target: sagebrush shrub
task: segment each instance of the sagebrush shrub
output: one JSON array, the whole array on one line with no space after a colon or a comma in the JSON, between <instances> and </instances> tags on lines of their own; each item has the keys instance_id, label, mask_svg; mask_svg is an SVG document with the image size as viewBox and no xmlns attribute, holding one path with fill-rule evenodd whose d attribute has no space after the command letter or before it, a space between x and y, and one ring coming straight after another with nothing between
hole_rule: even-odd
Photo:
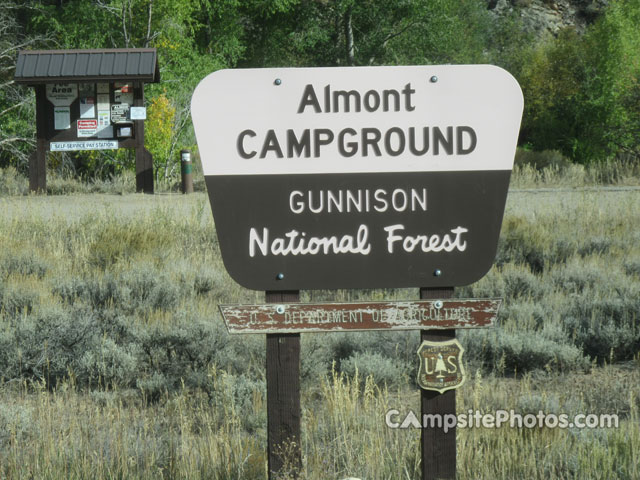
<instances>
[{"instance_id":1,"label":"sagebrush shrub","mask_svg":"<svg viewBox=\"0 0 640 480\"><path fill-rule=\"evenodd\" d=\"M523 372L541 369L565 372L585 370L589 365L589 361L576 346L551 340L539 333L527 332L508 332L496 327L493 331L481 330L470 332L466 332L462 335L463 345L467 351L469 360L480 364L490 370L496 370L502 374L511 374L517 372Z\"/></svg>"},{"instance_id":2,"label":"sagebrush shrub","mask_svg":"<svg viewBox=\"0 0 640 480\"><path fill-rule=\"evenodd\" d=\"M550 278L556 288L560 289L565 293L577 293L581 292L586 288L592 288L608 286L610 274L606 272L603 265L585 263L584 261L577 262L577 261L560 268L555 269L550 273Z\"/></svg>"},{"instance_id":3,"label":"sagebrush shrub","mask_svg":"<svg viewBox=\"0 0 640 480\"><path fill-rule=\"evenodd\" d=\"M629 360L640 351L640 324L638 320L640 313L640 295L625 294L618 297L599 298L589 291L582 295L573 299L565 308L563 315L564 324L568 337L573 339L574 344L583 349L585 354L600 361L608 360L612 356L617 360Z\"/></svg>"},{"instance_id":4,"label":"sagebrush shrub","mask_svg":"<svg viewBox=\"0 0 640 480\"><path fill-rule=\"evenodd\" d=\"M624 270L627 275L632 276L639 277L640 279L640 259L636 259L638 260L630 260L625 262L624 265Z\"/></svg>"},{"instance_id":5,"label":"sagebrush shrub","mask_svg":"<svg viewBox=\"0 0 640 480\"><path fill-rule=\"evenodd\" d=\"M0 270L6 277L13 274L24 275L32 275L41 280L46 274L48 270L48 265L43 261L37 257L32 255L17 254L13 252L10 256L6 256L0 263Z\"/></svg>"},{"instance_id":6,"label":"sagebrush shrub","mask_svg":"<svg viewBox=\"0 0 640 480\"><path fill-rule=\"evenodd\" d=\"M507 217L503 223L500 238L498 244L498 250L496 258L496 265L501 266L507 263L522 264L528 265L533 272L539 272L543 271L545 263L545 251L548 245L548 237L540 224L534 221L530 221L523 217Z\"/></svg>"},{"instance_id":7,"label":"sagebrush shrub","mask_svg":"<svg viewBox=\"0 0 640 480\"><path fill-rule=\"evenodd\" d=\"M544 282L530 271L517 268L505 267L502 272L502 276L504 281L504 289L501 295L502 297L512 299L527 298L540 299L545 295L547 288Z\"/></svg>"},{"instance_id":8,"label":"sagebrush shrub","mask_svg":"<svg viewBox=\"0 0 640 480\"><path fill-rule=\"evenodd\" d=\"M357 369L359 377L363 380L368 376L372 376L375 382L380 385L395 386L406 384L406 383L412 369L410 365L405 364L399 360L392 357L384 356L377 352L358 352L341 362L340 370L350 376L354 377Z\"/></svg>"},{"instance_id":9,"label":"sagebrush shrub","mask_svg":"<svg viewBox=\"0 0 640 480\"><path fill-rule=\"evenodd\" d=\"M180 301L187 293L188 288L186 284L173 281L169 276L154 269L145 268L140 270L128 271L117 276L108 272L100 278L90 277L73 278L69 281L59 282L53 286L52 291L67 303L72 304L79 301L89 305L96 310L114 308L127 313L141 313L157 310L170 311L176 308Z\"/></svg>"},{"instance_id":10,"label":"sagebrush shrub","mask_svg":"<svg viewBox=\"0 0 640 480\"><path fill-rule=\"evenodd\" d=\"M32 291L13 286L6 286L0 285L0 313L4 312L7 315L11 316L28 315L33 309L38 302L38 296L37 292Z\"/></svg>"},{"instance_id":11,"label":"sagebrush shrub","mask_svg":"<svg viewBox=\"0 0 640 480\"><path fill-rule=\"evenodd\" d=\"M577 250L578 254L584 257L591 255L601 255L608 252L612 244L612 240L610 238L597 236L587 239Z\"/></svg>"}]
</instances>

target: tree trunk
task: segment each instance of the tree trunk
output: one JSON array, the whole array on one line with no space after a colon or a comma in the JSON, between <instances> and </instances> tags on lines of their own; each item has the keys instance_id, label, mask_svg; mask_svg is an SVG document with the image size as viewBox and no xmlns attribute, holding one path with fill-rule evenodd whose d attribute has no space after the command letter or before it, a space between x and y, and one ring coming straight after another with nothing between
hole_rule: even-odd
<instances>
[{"instance_id":1,"label":"tree trunk","mask_svg":"<svg viewBox=\"0 0 640 480\"><path fill-rule=\"evenodd\" d=\"M145 48L149 48L149 42L150 44L151 34L152 12L153 0L149 0L148 17L147 31L146 35L145 44Z\"/></svg>"},{"instance_id":2,"label":"tree trunk","mask_svg":"<svg viewBox=\"0 0 640 480\"><path fill-rule=\"evenodd\" d=\"M355 65L354 50L354 44L352 22L352 15L353 7L349 7L345 15L344 23L345 35L345 43L346 49L347 63L350 67Z\"/></svg>"},{"instance_id":3,"label":"tree trunk","mask_svg":"<svg viewBox=\"0 0 640 480\"><path fill-rule=\"evenodd\" d=\"M122 25L123 33L125 44L125 48L129 48L129 39L127 30L126 17L126 6L123 2L122 9Z\"/></svg>"}]
</instances>

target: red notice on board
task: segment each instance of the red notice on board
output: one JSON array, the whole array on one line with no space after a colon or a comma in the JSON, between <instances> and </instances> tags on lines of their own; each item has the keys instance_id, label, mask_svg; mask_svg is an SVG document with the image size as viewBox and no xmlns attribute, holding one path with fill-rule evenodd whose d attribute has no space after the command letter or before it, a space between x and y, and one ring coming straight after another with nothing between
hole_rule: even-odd
<instances>
[{"instance_id":1,"label":"red notice on board","mask_svg":"<svg viewBox=\"0 0 640 480\"><path fill-rule=\"evenodd\" d=\"M98 124L97 119L86 119L82 120L77 120L77 137L89 137L93 136L97 134Z\"/></svg>"}]
</instances>

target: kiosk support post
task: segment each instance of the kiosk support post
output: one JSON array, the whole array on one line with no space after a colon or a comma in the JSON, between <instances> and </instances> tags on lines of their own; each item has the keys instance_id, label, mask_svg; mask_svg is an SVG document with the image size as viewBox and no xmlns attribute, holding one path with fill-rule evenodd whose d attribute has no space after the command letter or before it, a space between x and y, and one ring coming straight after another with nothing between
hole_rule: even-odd
<instances>
[{"instance_id":1,"label":"kiosk support post","mask_svg":"<svg viewBox=\"0 0 640 480\"><path fill-rule=\"evenodd\" d=\"M47 114L45 108L46 94L44 85L39 85L35 87L36 101L36 134L37 138L36 145L36 150L31 155L29 161L29 191L39 193L46 193L46 159L48 147L48 143L46 139L47 119Z\"/></svg>"},{"instance_id":2,"label":"kiosk support post","mask_svg":"<svg viewBox=\"0 0 640 480\"><path fill-rule=\"evenodd\" d=\"M134 120L134 127L136 131L135 142L136 176L136 191L150 194L154 193L153 162L153 158L151 154L144 146L144 120ZM140 107L144 106L144 90L142 82L134 82L134 106Z\"/></svg>"}]
</instances>

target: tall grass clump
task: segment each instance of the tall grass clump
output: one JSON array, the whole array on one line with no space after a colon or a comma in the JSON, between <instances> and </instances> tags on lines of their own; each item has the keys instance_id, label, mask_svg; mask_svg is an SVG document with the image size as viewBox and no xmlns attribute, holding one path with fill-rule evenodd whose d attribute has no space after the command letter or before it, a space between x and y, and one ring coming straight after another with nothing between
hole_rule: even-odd
<instances>
[{"instance_id":1,"label":"tall grass clump","mask_svg":"<svg viewBox=\"0 0 640 480\"><path fill-rule=\"evenodd\" d=\"M556 150L531 151L518 148L516 153L511 180L511 188L522 189L549 188L577 188L599 186L638 186L640 177L640 164L637 160L622 158L605 160L598 162L592 162L585 165L572 162Z\"/></svg>"},{"instance_id":2,"label":"tall grass clump","mask_svg":"<svg viewBox=\"0 0 640 480\"><path fill-rule=\"evenodd\" d=\"M23 195L28 193L28 179L18 173L18 172L14 167L10 166L5 168L0 168L0 196L17 195Z\"/></svg>"}]
</instances>

